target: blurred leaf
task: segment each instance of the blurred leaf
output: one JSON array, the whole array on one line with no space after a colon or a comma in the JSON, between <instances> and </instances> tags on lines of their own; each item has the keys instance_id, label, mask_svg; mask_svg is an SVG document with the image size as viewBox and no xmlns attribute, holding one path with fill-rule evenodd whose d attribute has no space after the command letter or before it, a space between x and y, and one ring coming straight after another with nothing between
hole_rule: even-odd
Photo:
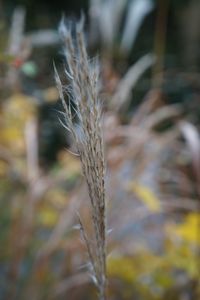
<instances>
[{"instance_id":1,"label":"blurred leaf","mask_svg":"<svg viewBox=\"0 0 200 300\"><path fill-rule=\"evenodd\" d=\"M34 104L35 98L29 97L23 94L17 94L17 93L8 99L3 103L2 116L2 120L0 124L0 136L1 144L11 149L11 151L14 150L15 154L23 153L25 148L24 133L25 125L27 121L34 117L36 109Z\"/></svg>"},{"instance_id":2,"label":"blurred leaf","mask_svg":"<svg viewBox=\"0 0 200 300\"><path fill-rule=\"evenodd\" d=\"M128 190L132 191L150 210L155 212L159 212L160 210L160 202L156 195L146 186L138 183L133 183L133 182L129 184L128 185Z\"/></svg>"},{"instance_id":3,"label":"blurred leaf","mask_svg":"<svg viewBox=\"0 0 200 300\"><path fill-rule=\"evenodd\" d=\"M40 223L45 226L50 227L54 226L58 219L58 214L56 210L52 208L46 207L44 208L43 208L40 212L38 216L39 220Z\"/></svg>"},{"instance_id":4,"label":"blurred leaf","mask_svg":"<svg viewBox=\"0 0 200 300\"><path fill-rule=\"evenodd\" d=\"M132 258L122 257L115 257L117 258L112 258L108 259L108 264L107 269L108 267L108 272L109 276L112 276L123 279L124 280L128 283L132 284L137 275L137 271L135 269Z\"/></svg>"},{"instance_id":5,"label":"blurred leaf","mask_svg":"<svg viewBox=\"0 0 200 300\"><path fill-rule=\"evenodd\" d=\"M182 224L178 225L172 225L168 228L170 228L170 232L176 235L177 235L183 240L190 243L200 244L199 228L200 220L200 214L198 213L191 213L186 216L185 220Z\"/></svg>"},{"instance_id":6,"label":"blurred leaf","mask_svg":"<svg viewBox=\"0 0 200 300\"><path fill-rule=\"evenodd\" d=\"M79 174L80 176L81 171L79 159L74 155L66 151L63 151L59 153L58 160L60 164L63 168L68 180L70 180L70 179L78 176Z\"/></svg>"},{"instance_id":7,"label":"blurred leaf","mask_svg":"<svg viewBox=\"0 0 200 300\"><path fill-rule=\"evenodd\" d=\"M22 72L27 76L33 78L38 74L38 68L36 64L33 62L29 61L25 63L24 63L21 68Z\"/></svg>"}]
</instances>

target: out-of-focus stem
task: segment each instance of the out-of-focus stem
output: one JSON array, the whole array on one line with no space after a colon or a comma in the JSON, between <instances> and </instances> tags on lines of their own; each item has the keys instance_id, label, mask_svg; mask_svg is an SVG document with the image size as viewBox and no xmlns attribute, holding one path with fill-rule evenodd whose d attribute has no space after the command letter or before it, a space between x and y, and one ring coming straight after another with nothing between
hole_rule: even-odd
<instances>
[{"instance_id":1,"label":"out-of-focus stem","mask_svg":"<svg viewBox=\"0 0 200 300\"><path fill-rule=\"evenodd\" d=\"M171 0L158 0L158 5L156 22L155 35L154 48L154 52L156 56L156 62L153 69L152 79L152 83L153 87L159 87L162 85L163 81L164 58L166 43L167 23L169 7L169 1Z\"/></svg>"}]
</instances>

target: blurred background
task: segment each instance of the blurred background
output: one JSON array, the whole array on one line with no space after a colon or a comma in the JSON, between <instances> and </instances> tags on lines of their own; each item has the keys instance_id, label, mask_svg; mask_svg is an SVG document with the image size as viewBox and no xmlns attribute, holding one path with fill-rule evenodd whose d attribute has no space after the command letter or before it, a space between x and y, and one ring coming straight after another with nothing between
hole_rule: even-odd
<instances>
[{"instance_id":1,"label":"blurred background","mask_svg":"<svg viewBox=\"0 0 200 300\"><path fill-rule=\"evenodd\" d=\"M200 136L200 2L196 0L59 0L55 1L35 0L8 0L0 2L0 197L0 300L45 300L69 299L73 300L96 299L96 292L87 272L87 253L77 228L77 210L80 214L90 234L91 228L88 195L78 157L71 153L72 147L70 137L60 122L62 108L54 80L53 61L57 67L63 81L67 83L64 74L64 60L62 44L58 35L58 25L64 12L68 24L78 21L82 11L85 15L85 36L90 56L99 58L101 70L101 91L107 172L106 178L108 209L108 228L112 230L108 237L108 300L200 300L200 232Z\"/></svg>"}]
</instances>

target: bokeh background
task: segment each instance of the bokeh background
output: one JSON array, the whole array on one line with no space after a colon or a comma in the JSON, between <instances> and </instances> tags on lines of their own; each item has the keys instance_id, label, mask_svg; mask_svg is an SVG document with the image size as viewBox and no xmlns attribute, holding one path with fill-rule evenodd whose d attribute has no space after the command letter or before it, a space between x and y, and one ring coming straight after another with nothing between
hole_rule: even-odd
<instances>
[{"instance_id":1,"label":"bokeh background","mask_svg":"<svg viewBox=\"0 0 200 300\"><path fill-rule=\"evenodd\" d=\"M58 34L58 26L63 13L70 27L80 19L81 12L85 14L85 36L90 56L99 58L101 71L101 92L107 173L106 177L108 212L108 229L112 229L108 237L108 300L200 300L199 280L200 276L200 232L200 136L200 2L196 0L75 0L71 1L8 0L0 2L0 204L0 300L47 300L69 299L73 300L96 299L96 291L88 275L87 264L87 252L77 229L77 210L91 236L91 227L88 194L78 157L72 154L74 150L70 137L60 122L62 108L54 80L53 61L65 85L63 46Z\"/></svg>"}]
</instances>

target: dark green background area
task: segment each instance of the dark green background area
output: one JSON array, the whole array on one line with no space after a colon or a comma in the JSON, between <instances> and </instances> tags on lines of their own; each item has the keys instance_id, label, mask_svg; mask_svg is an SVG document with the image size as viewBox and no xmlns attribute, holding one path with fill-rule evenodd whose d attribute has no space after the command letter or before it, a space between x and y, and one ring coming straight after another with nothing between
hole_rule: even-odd
<instances>
[{"instance_id":1,"label":"dark green background area","mask_svg":"<svg viewBox=\"0 0 200 300\"><path fill-rule=\"evenodd\" d=\"M71 16L78 16L82 9L85 13L88 8L88 0L81 0L65 1L61 0L55 1L41 0L43 1L35 0L20 0L12 1L8 0L3 4L3 8L6 13L8 18L15 7L19 5L26 7L27 19L27 29L31 30L32 29L37 29L38 27L43 28L51 26L55 26L59 19L62 13Z\"/></svg>"}]
</instances>

